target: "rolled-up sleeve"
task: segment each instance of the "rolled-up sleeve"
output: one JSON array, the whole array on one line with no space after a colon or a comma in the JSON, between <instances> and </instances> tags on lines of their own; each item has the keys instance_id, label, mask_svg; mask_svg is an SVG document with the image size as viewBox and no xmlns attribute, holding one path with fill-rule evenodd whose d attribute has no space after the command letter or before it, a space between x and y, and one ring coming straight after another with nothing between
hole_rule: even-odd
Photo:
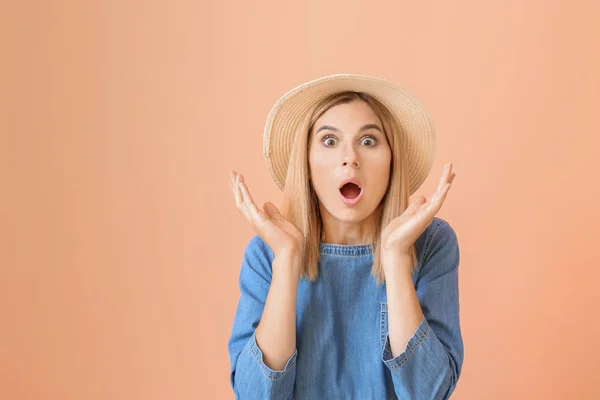
<instances>
[{"instance_id":1,"label":"rolled-up sleeve","mask_svg":"<svg viewBox=\"0 0 600 400\"><path fill-rule=\"evenodd\" d=\"M256 341L256 329L260 321L270 286L272 275L271 264L274 256L260 236L255 235L249 242L245 250L239 277L240 296L235 314L231 333L228 344L228 349L230 360L230 384L237 399L289 399L292 395L295 381L297 350L296 348L282 370L273 370L264 363L263 354Z\"/></svg>"},{"instance_id":2,"label":"rolled-up sleeve","mask_svg":"<svg viewBox=\"0 0 600 400\"><path fill-rule=\"evenodd\" d=\"M423 259L416 283L416 291L424 316L401 354L392 358L388 333L382 353L382 360L390 370L396 394L400 399L425 400L448 400L455 389L461 372L464 356L464 348L460 326L459 309L458 269L460 258L456 233L446 221L436 218L436 223L431 226L431 239L427 238Z\"/></svg>"}]
</instances>

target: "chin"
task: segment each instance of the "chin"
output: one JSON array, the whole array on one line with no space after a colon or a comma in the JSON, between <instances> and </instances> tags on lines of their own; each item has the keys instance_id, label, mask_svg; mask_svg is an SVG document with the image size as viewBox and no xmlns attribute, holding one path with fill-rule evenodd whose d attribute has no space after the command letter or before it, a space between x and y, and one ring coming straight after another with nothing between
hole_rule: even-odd
<instances>
[{"instance_id":1,"label":"chin","mask_svg":"<svg viewBox=\"0 0 600 400\"><path fill-rule=\"evenodd\" d=\"M365 220L369 214L363 211L353 208L350 209L342 210L331 215L335 218L341 221L346 222L359 222Z\"/></svg>"}]
</instances>

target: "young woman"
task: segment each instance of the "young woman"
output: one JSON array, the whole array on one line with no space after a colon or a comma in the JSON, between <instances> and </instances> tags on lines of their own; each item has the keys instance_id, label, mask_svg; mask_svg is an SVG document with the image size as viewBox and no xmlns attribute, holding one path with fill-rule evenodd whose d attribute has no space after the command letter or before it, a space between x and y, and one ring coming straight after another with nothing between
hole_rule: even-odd
<instances>
[{"instance_id":1,"label":"young woman","mask_svg":"<svg viewBox=\"0 0 600 400\"><path fill-rule=\"evenodd\" d=\"M447 221L435 216L441 208L455 175L450 164L444 167L437 189L428 200L422 196L411 197L428 175L435 156L434 126L422 103L407 90L381 78L337 73L308 82L289 91L275 104L268 117L264 136L265 156L270 173L284 194L281 212L269 201L260 210L255 204L241 174L229 173L235 204L257 233L246 246L239 276L240 296L228 345L231 365L230 382L237 399L448 399L455 388L462 369L464 350L460 326L458 279L459 251L456 233Z\"/></svg>"}]
</instances>

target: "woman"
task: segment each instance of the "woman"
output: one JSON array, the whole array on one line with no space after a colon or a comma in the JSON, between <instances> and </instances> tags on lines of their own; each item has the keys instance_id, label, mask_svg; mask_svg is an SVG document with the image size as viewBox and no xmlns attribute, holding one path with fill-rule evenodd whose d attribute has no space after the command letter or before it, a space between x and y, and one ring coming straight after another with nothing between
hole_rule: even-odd
<instances>
[{"instance_id":1,"label":"woman","mask_svg":"<svg viewBox=\"0 0 600 400\"><path fill-rule=\"evenodd\" d=\"M455 175L450 164L445 165L437 190L428 200L420 195L409 199L427 177L435 154L435 136L433 124L421 102L407 90L382 79L359 75L337 74L307 82L289 91L274 105L267 120L264 138L266 163L276 184L285 192L281 212L269 201L261 211L255 204L241 174L230 173L230 182L238 209L257 232L245 249L239 280L241 293L228 346L231 364L230 383L238 399L448 399L453 392L461 372L464 353L459 317L458 280L459 250L456 234L447 221L435 216L444 201Z\"/></svg>"}]
</instances>

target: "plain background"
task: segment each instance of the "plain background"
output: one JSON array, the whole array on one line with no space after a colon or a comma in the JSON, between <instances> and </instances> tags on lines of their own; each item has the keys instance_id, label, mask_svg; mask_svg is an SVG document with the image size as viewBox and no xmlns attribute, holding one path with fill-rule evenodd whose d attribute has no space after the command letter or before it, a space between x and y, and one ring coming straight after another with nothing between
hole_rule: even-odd
<instances>
[{"instance_id":1,"label":"plain background","mask_svg":"<svg viewBox=\"0 0 600 400\"><path fill-rule=\"evenodd\" d=\"M283 93L302 82L332 73L359 73L387 78L409 88L422 99L436 123L438 148L432 172L418 193L431 196L445 162L453 162L457 176L439 216L448 220L457 232L461 249L460 294L465 363L454 399L600 399L599 297L600 259L599 171L600 35L600 4L593 1L354 1L264 2L226 1L8 1L1 6L0 123L0 399L231 399L227 343L239 294L238 279L243 250L255 231L236 210L226 174L233 169L243 174L257 203L280 202L283 196L269 176L262 154L262 132L269 109Z\"/></svg>"}]
</instances>

